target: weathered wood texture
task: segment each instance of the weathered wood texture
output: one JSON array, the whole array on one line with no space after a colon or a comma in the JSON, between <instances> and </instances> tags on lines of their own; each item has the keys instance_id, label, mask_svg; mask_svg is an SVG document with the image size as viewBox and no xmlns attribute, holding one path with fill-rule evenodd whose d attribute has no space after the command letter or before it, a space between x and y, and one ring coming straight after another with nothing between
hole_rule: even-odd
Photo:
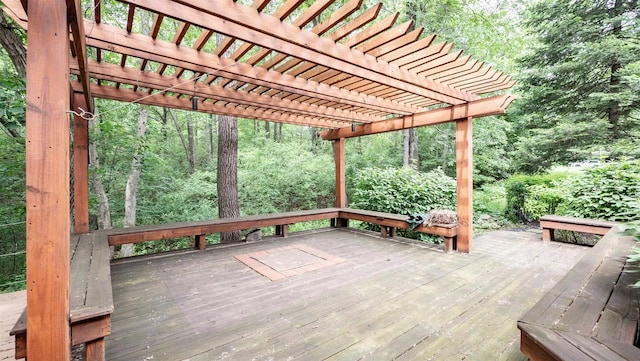
<instances>
[{"instance_id":1,"label":"weathered wood texture","mask_svg":"<svg viewBox=\"0 0 640 361\"><path fill-rule=\"evenodd\" d=\"M26 34L29 47L27 55L26 106L26 246L27 278L27 304L30 311L27 318L27 327L32 331L27 336L27 351L33 360L68 360L70 356L69 299L69 236L70 232L69 139L69 117L66 112L69 108L69 67L67 9L64 1L31 0L28 9L29 17L39 24Z\"/></svg>"},{"instance_id":2,"label":"weathered wood texture","mask_svg":"<svg viewBox=\"0 0 640 361\"><path fill-rule=\"evenodd\" d=\"M74 115L73 122L73 164L74 218L74 234L81 234L89 232L89 193L88 186L89 182L88 175L89 158L88 143L88 121L78 115ZM74 93L73 98L73 108L78 112L80 108L87 110L88 108L84 96L79 93Z\"/></svg>"},{"instance_id":3,"label":"weathered wood texture","mask_svg":"<svg viewBox=\"0 0 640 361\"><path fill-rule=\"evenodd\" d=\"M458 228L457 249L462 252L470 252L472 247L473 233L473 160L472 133L472 118L456 121L456 166L457 198L457 208Z\"/></svg>"},{"instance_id":4,"label":"weathered wood texture","mask_svg":"<svg viewBox=\"0 0 640 361\"><path fill-rule=\"evenodd\" d=\"M421 246L384 240L370 233L343 229L322 230L254 243L212 248L170 255L118 260L111 264L115 307L112 319L112 334L106 339L108 360L215 360L219 359L242 360L357 360L362 358L376 360L526 360L519 350L519 335L514 323L517 318L558 281L588 249L565 244L539 242L539 233L521 232L496 232L477 237L473 254L444 254L440 251ZM235 259L235 255L279 249L290 244L306 245L347 261L276 281L271 281Z\"/></svg>"},{"instance_id":5,"label":"weathered wood texture","mask_svg":"<svg viewBox=\"0 0 640 361\"><path fill-rule=\"evenodd\" d=\"M341 138L334 141L333 144L335 168L335 195L336 197L335 206L339 208L343 208L347 206L346 185L346 178L345 155L345 138Z\"/></svg>"},{"instance_id":6,"label":"weathered wood texture","mask_svg":"<svg viewBox=\"0 0 640 361\"><path fill-rule=\"evenodd\" d=\"M70 71L78 78L71 81L73 89L83 93L89 103L91 95L118 100L189 109L194 91L200 99L198 111L340 130L332 139L407 128L467 117L503 113L513 98L499 96L485 101L479 95L508 89L515 83L512 79L455 50L452 43L434 43L434 35L421 37L422 29L411 30L413 22L394 25L399 17L397 12L378 20L382 12L379 4L366 9L363 1L353 0L332 7L332 1L316 0L303 9L304 1L286 1L267 7L268 1L256 1L251 5L229 0L195 1L159 0L124 0L97 4L94 11L81 14L78 1L67 0L72 35ZM41 25L40 18L30 23L19 0L7 0L2 2L8 15L25 28ZM155 19L151 33L140 33L133 24L136 13L145 10ZM126 20L120 24L100 22L102 11ZM195 42L185 35L190 32L200 32ZM114 53L116 57L102 57L105 50ZM441 105L442 109L430 113L433 105ZM223 38L220 44L212 43L219 37ZM350 130L355 121L357 130ZM142 61L127 61L134 58Z\"/></svg>"},{"instance_id":7,"label":"weathered wood texture","mask_svg":"<svg viewBox=\"0 0 640 361\"><path fill-rule=\"evenodd\" d=\"M517 323L522 335L522 351L532 360L640 360L640 349L633 346L637 334L639 317L640 297L639 291L628 286L635 282L634 274L629 272L629 265L625 260L635 243L631 237L619 236L617 227L613 227L571 270L568 274L538 301Z\"/></svg>"},{"instance_id":8,"label":"weathered wood texture","mask_svg":"<svg viewBox=\"0 0 640 361\"><path fill-rule=\"evenodd\" d=\"M107 240L104 235L86 234L79 236L72 236L70 251L71 264L70 295L70 309L71 345L86 343L85 352L85 360L90 361L105 360L99 357L100 354L104 355L104 337L110 334L111 330L110 316L113 311L113 298L111 285L110 262L110 252ZM22 347L28 335L26 322L28 315L26 308L10 332L16 338L16 358L27 357L27 350Z\"/></svg>"},{"instance_id":9,"label":"weathered wood texture","mask_svg":"<svg viewBox=\"0 0 640 361\"><path fill-rule=\"evenodd\" d=\"M195 248L202 250L206 247L204 235L208 234L249 229L270 226L276 226L276 235L286 237L288 232L287 225L301 222L331 219L332 227L347 227L349 219L361 221L386 227L407 229L410 225L405 221L407 216L387 213L346 208L327 208L321 209L288 212L273 214L226 218L212 220L145 226L140 226L100 231L96 233L108 239L110 245L115 245L127 243L135 243L170 238L195 236ZM445 241L445 250L455 250L457 224L442 224L428 225L424 224L414 228L418 232L427 233L444 237ZM394 235L395 231L390 229L388 233L383 234L383 236Z\"/></svg>"},{"instance_id":10,"label":"weathered wood texture","mask_svg":"<svg viewBox=\"0 0 640 361\"><path fill-rule=\"evenodd\" d=\"M540 218L540 225L543 230L543 241L554 241L554 230L558 229L602 235L606 234L613 227L618 224L615 222L592 219L588 219L553 215L545 215Z\"/></svg>"}]
</instances>

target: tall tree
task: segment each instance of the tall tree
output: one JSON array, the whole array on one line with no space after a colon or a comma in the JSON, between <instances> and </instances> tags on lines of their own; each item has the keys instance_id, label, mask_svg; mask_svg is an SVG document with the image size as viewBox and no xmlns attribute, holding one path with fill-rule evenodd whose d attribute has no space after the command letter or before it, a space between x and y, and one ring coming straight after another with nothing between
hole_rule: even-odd
<instances>
[{"instance_id":1,"label":"tall tree","mask_svg":"<svg viewBox=\"0 0 640 361\"><path fill-rule=\"evenodd\" d=\"M125 190L125 208L124 227L131 227L136 225L137 197L138 188L142 167L142 162L145 149L148 112L145 107L140 106L139 114L137 124L137 145L132 158L131 167ZM125 257L131 256L133 252L133 244L123 244L120 252L120 256Z\"/></svg>"},{"instance_id":2,"label":"tall tree","mask_svg":"<svg viewBox=\"0 0 640 361\"><path fill-rule=\"evenodd\" d=\"M240 216L238 195L237 176L238 142L238 132L237 119L234 117L218 115L218 154L217 177L218 209L220 218L236 217ZM221 233L220 238L221 243L238 242L241 237L241 233L238 231L234 232L227 232Z\"/></svg>"},{"instance_id":3,"label":"tall tree","mask_svg":"<svg viewBox=\"0 0 640 361\"><path fill-rule=\"evenodd\" d=\"M240 217L239 199L238 194L237 176L238 172L237 166L238 160L238 123L236 117L218 115L218 149L217 182L218 212L220 218ZM220 234L220 243L227 243L240 241L242 234L238 231L233 232L224 232ZM218 45L222 42L223 36L219 33L216 37ZM225 52L225 56L229 56L234 50L232 46ZM266 122L264 127L268 127L268 122Z\"/></svg>"},{"instance_id":4,"label":"tall tree","mask_svg":"<svg viewBox=\"0 0 640 361\"><path fill-rule=\"evenodd\" d=\"M615 157L617 143L636 137L639 126L638 111L640 107L640 94L635 90L640 72L640 46L638 20L640 13L637 0L543 0L528 7L525 24L538 41L521 61L524 75L521 82L525 95L518 104L520 118L530 124L524 127L524 135L520 138L518 158L524 170L533 170L558 162L563 162L591 156L596 152L604 151Z\"/></svg>"}]
</instances>

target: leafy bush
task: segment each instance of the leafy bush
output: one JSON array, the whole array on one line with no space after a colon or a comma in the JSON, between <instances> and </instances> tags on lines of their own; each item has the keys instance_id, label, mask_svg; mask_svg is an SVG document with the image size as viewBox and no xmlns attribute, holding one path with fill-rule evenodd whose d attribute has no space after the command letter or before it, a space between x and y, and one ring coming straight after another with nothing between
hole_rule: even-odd
<instances>
[{"instance_id":1,"label":"leafy bush","mask_svg":"<svg viewBox=\"0 0 640 361\"><path fill-rule=\"evenodd\" d=\"M533 185L527 188L527 196L524 203L524 211L526 215L534 219L538 219L545 214L553 214L564 213L561 210L567 200L567 186L565 182L553 181L551 186L543 185L539 184Z\"/></svg>"},{"instance_id":2,"label":"leafy bush","mask_svg":"<svg viewBox=\"0 0 640 361\"><path fill-rule=\"evenodd\" d=\"M571 182L571 196L566 214L577 217L603 219L615 221L628 221L637 220L639 216L637 207L637 203L640 198L640 161L618 162L588 169L580 176Z\"/></svg>"},{"instance_id":3,"label":"leafy bush","mask_svg":"<svg viewBox=\"0 0 640 361\"><path fill-rule=\"evenodd\" d=\"M565 172L551 172L553 173L530 175L515 175L509 178L505 183L507 203L505 214L511 221L531 221L538 218L545 213L554 213L563 201L564 195L567 192L563 190L565 186L563 182L567 179L569 174Z\"/></svg>"},{"instance_id":4,"label":"leafy bush","mask_svg":"<svg viewBox=\"0 0 640 361\"><path fill-rule=\"evenodd\" d=\"M456 209L456 181L439 170L430 171L426 173L417 171L409 167L383 169L373 168L364 169L357 173L354 180L350 197L350 207L360 209L399 214L425 213L435 208ZM413 238L424 238L415 232L399 230L399 234ZM380 229L376 226L370 226L369 229Z\"/></svg>"},{"instance_id":5,"label":"leafy bush","mask_svg":"<svg viewBox=\"0 0 640 361\"><path fill-rule=\"evenodd\" d=\"M356 174L350 201L350 206L354 208L399 214L418 213L425 213L435 208L456 209L456 185L455 180L447 176L441 170L436 170L425 173L417 171L409 167L403 167L398 169L391 168L385 169L367 168Z\"/></svg>"}]
</instances>

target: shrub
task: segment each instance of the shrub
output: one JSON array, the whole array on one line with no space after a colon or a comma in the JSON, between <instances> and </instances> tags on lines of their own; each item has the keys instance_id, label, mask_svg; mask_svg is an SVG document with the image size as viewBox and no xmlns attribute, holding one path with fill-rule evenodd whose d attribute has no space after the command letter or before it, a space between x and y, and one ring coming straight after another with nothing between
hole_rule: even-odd
<instances>
[{"instance_id":1,"label":"shrub","mask_svg":"<svg viewBox=\"0 0 640 361\"><path fill-rule=\"evenodd\" d=\"M632 162L618 162L588 169L579 177L571 182L571 195L567 211L568 215L577 217L603 219L615 221L630 221L639 219L637 203L640 198L640 161Z\"/></svg>"},{"instance_id":2,"label":"shrub","mask_svg":"<svg viewBox=\"0 0 640 361\"><path fill-rule=\"evenodd\" d=\"M435 208L455 209L456 203L456 187L455 180L447 176L441 170L436 170L425 173L417 171L409 167L404 167L397 169L391 168L385 169L367 168L356 174L350 202L351 207L361 209L400 214L419 213L425 213Z\"/></svg>"},{"instance_id":3,"label":"shrub","mask_svg":"<svg viewBox=\"0 0 640 361\"><path fill-rule=\"evenodd\" d=\"M515 175L509 178L505 183L507 203L505 214L511 221L531 221L539 218L542 213L554 213L559 206L563 203L564 194L566 193L564 180L567 179L569 174L565 172L551 172L553 173L530 175Z\"/></svg>"},{"instance_id":4,"label":"shrub","mask_svg":"<svg viewBox=\"0 0 640 361\"><path fill-rule=\"evenodd\" d=\"M456 205L456 185L455 180L447 176L440 169L424 173L408 167L384 169L372 168L364 169L357 173L354 180L350 197L350 206L354 208L391 213L400 214L426 213L434 208L455 209ZM423 238L416 233L399 230L400 235L415 238ZM368 229L378 229L372 226Z\"/></svg>"}]
</instances>

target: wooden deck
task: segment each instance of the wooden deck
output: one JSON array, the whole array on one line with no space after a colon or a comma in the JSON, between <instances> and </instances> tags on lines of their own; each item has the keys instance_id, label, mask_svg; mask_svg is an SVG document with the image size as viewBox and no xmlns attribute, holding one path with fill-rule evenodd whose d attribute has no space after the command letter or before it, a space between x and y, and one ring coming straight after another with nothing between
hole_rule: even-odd
<instances>
[{"instance_id":1,"label":"wooden deck","mask_svg":"<svg viewBox=\"0 0 640 361\"><path fill-rule=\"evenodd\" d=\"M534 304L590 249L567 244L542 242L540 231L494 232L476 238L473 254L445 254L440 250L382 239L376 235L347 229L330 229L235 246L113 262L112 271L115 311L112 316L112 335L107 338L107 360L326 360L525 360L519 349L519 333L515 322ZM268 264L286 277L272 281L235 257L252 257Z\"/></svg>"}]
</instances>

